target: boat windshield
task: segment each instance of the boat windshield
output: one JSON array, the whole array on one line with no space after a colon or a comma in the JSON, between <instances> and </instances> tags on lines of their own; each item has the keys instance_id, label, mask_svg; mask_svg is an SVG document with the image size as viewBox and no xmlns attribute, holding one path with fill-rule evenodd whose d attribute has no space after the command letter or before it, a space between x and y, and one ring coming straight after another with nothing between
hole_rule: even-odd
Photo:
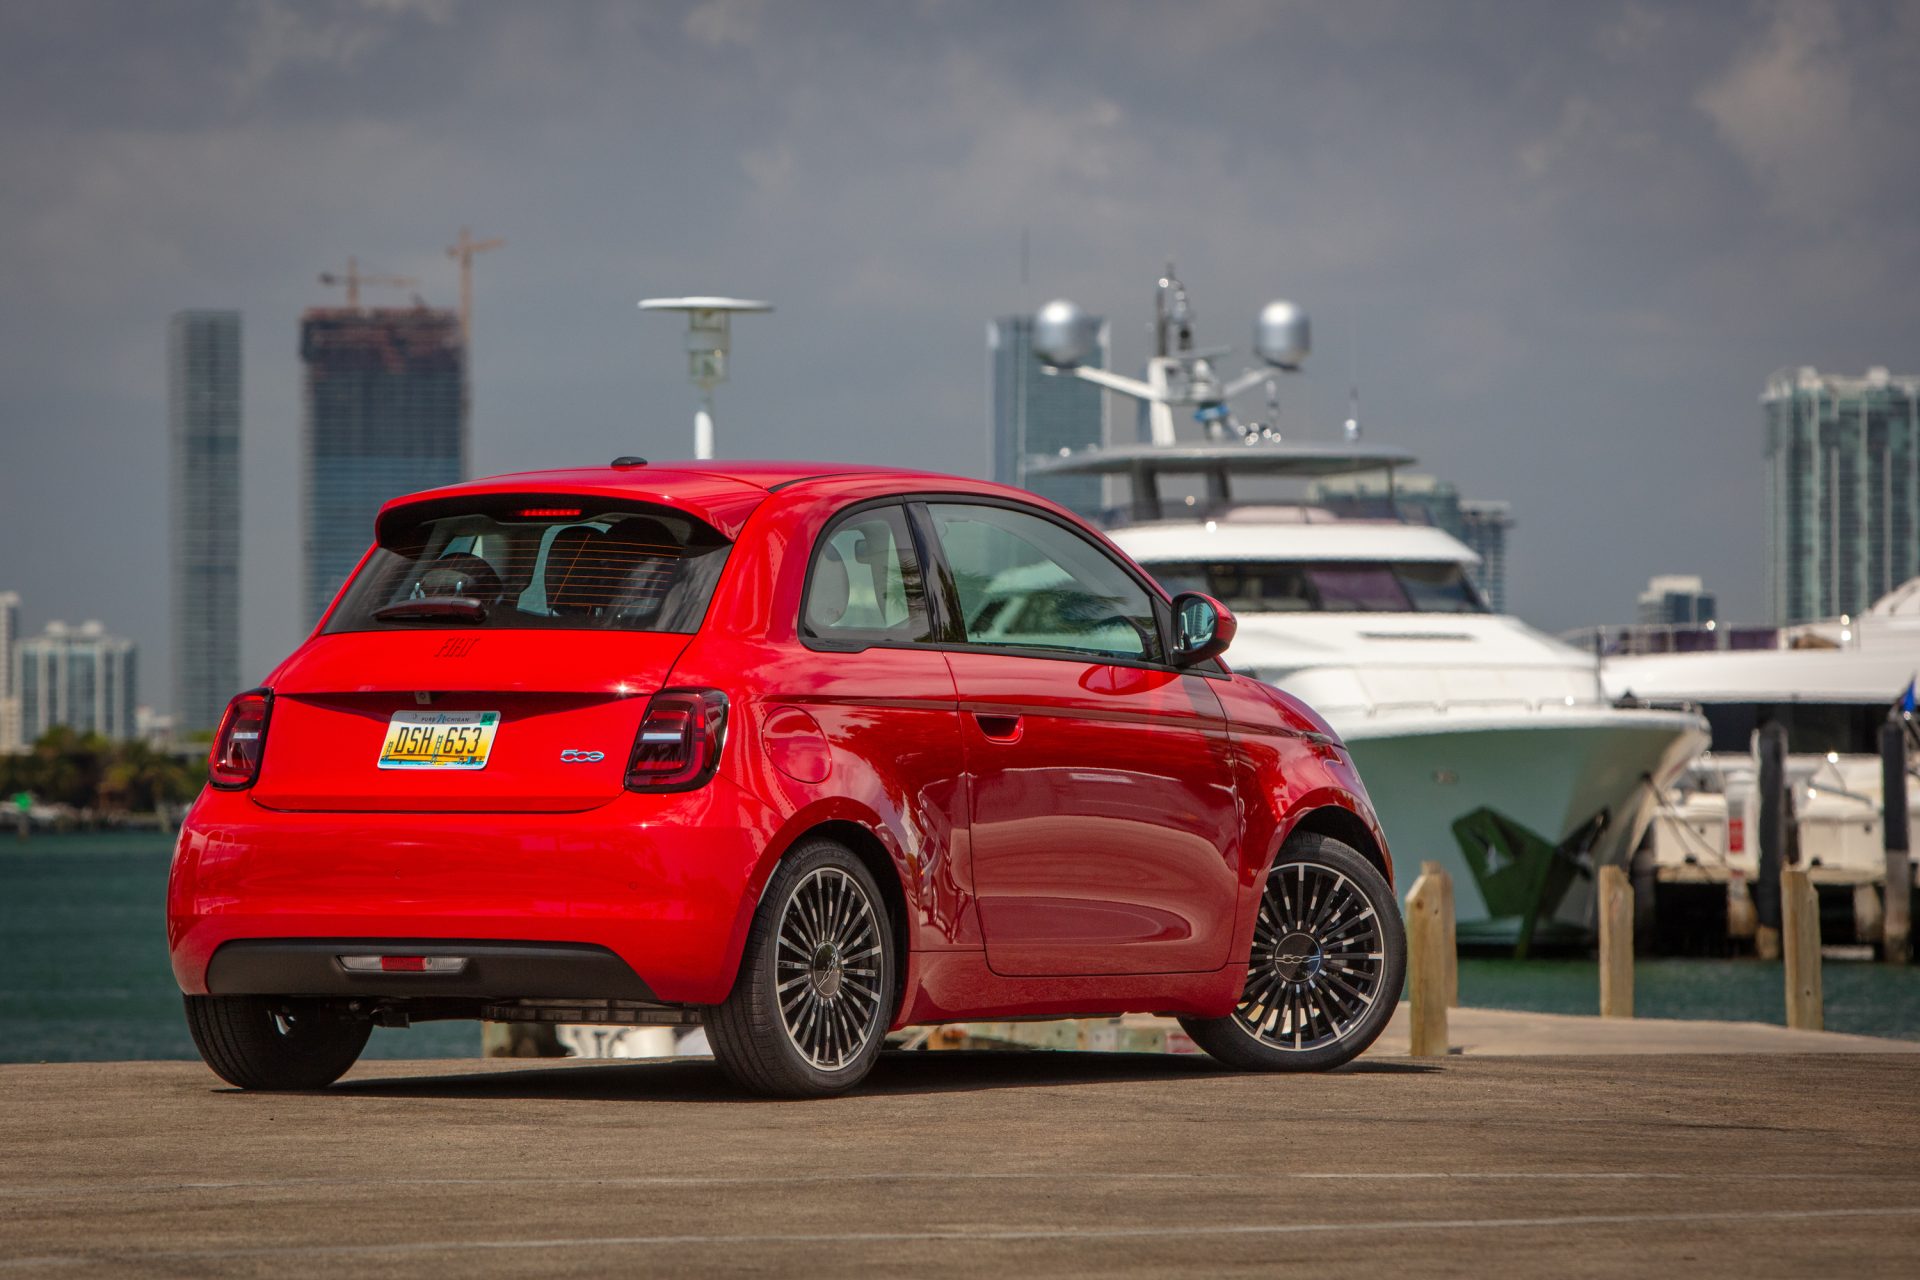
<instances>
[{"instance_id":1,"label":"boat windshield","mask_svg":"<svg viewBox=\"0 0 1920 1280\"><path fill-rule=\"evenodd\" d=\"M1488 607L1462 566L1454 561L1339 562L1226 561L1149 563L1145 566L1171 594L1192 590L1216 597L1237 613L1336 612L1484 613Z\"/></svg>"},{"instance_id":2,"label":"boat windshield","mask_svg":"<svg viewBox=\"0 0 1920 1280\"><path fill-rule=\"evenodd\" d=\"M1705 702L1702 707L1712 729L1711 752L1742 754L1752 751L1751 734L1767 722L1777 722L1787 730L1789 753L1873 755L1879 751L1879 730L1888 717L1885 704L1832 703L1783 701L1771 703Z\"/></svg>"}]
</instances>

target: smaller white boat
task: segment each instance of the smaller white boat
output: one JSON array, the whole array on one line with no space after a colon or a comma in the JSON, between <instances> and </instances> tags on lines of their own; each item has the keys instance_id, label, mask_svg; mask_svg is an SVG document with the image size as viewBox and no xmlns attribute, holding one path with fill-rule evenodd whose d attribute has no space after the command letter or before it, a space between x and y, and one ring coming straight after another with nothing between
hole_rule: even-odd
<instances>
[{"instance_id":1,"label":"smaller white boat","mask_svg":"<svg viewBox=\"0 0 1920 1280\"><path fill-rule=\"evenodd\" d=\"M1567 639L1601 651L1605 689L1613 698L1683 699L1701 706L1712 728L1712 741L1666 792L1633 865L1640 895L1654 906L1646 923L1671 943L1686 944L1721 931L1736 938L1752 935L1749 885L1758 873L1755 731L1770 720L1785 727L1788 737L1787 771L1799 856L1822 895L1823 935L1830 943L1869 943L1879 939L1886 865L1882 841L1881 726L1920 668L1920 578L1883 597L1864 615L1778 628L1640 626L1576 633ZM1920 783L1910 782L1908 806L1915 828L1920 830Z\"/></svg>"}]
</instances>

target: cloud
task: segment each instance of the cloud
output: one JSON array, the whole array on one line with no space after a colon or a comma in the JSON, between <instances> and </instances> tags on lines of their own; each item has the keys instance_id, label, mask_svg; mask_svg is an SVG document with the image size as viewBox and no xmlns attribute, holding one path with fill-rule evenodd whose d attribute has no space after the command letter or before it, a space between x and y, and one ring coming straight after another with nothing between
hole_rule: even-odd
<instances>
[{"instance_id":1,"label":"cloud","mask_svg":"<svg viewBox=\"0 0 1920 1280\"><path fill-rule=\"evenodd\" d=\"M764 0L705 0L689 10L682 24L683 32L697 43L711 47L750 45L760 32L765 8Z\"/></svg>"},{"instance_id":2,"label":"cloud","mask_svg":"<svg viewBox=\"0 0 1920 1280\"><path fill-rule=\"evenodd\" d=\"M1828 221L1859 203L1873 185L1875 158L1871 153L1878 122L1863 118L1857 106L1838 9L1823 0L1778 0L1763 34L1742 51L1720 76L1701 89L1695 100L1782 214L1806 222Z\"/></svg>"}]
</instances>

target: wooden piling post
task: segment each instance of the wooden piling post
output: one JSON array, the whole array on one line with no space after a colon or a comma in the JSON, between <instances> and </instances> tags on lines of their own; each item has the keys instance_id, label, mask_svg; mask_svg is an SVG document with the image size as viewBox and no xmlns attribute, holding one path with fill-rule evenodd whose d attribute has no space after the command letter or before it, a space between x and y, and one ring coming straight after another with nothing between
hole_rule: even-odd
<instances>
[{"instance_id":1,"label":"wooden piling post","mask_svg":"<svg viewBox=\"0 0 1920 1280\"><path fill-rule=\"evenodd\" d=\"M1601 1017L1633 1018L1633 964L1634 893L1625 867L1609 865L1600 868L1598 878L1600 960L1599 964L1600 1012Z\"/></svg>"},{"instance_id":2,"label":"wooden piling post","mask_svg":"<svg viewBox=\"0 0 1920 1280\"><path fill-rule=\"evenodd\" d=\"M1449 876L1438 863L1428 862L1406 898L1408 948L1410 1021L1410 1054L1415 1057L1444 1056L1448 1051L1448 993L1458 985L1452 973L1456 956L1447 943L1452 932L1450 918L1451 886Z\"/></svg>"},{"instance_id":3,"label":"wooden piling post","mask_svg":"<svg viewBox=\"0 0 1920 1280\"><path fill-rule=\"evenodd\" d=\"M1881 728L1881 746L1883 770L1882 832L1885 871L1881 923L1884 962L1896 964L1908 963L1911 951L1911 911L1913 882L1907 790L1907 759L1905 725L1901 720L1891 720Z\"/></svg>"},{"instance_id":4,"label":"wooden piling post","mask_svg":"<svg viewBox=\"0 0 1920 1280\"><path fill-rule=\"evenodd\" d=\"M1823 999L1820 950L1820 927L1817 894L1806 869L1790 866L1781 875L1781 900L1783 920L1781 940L1784 957L1787 1025L1792 1029L1823 1030Z\"/></svg>"},{"instance_id":5,"label":"wooden piling post","mask_svg":"<svg viewBox=\"0 0 1920 1280\"><path fill-rule=\"evenodd\" d=\"M1783 727L1770 721L1758 730L1756 779L1758 807L1757 824L1758 874L1752 890L1756 909L1755 951L1761 959L1774 959L1781 954L1783 917L1781 871L1786 862L1787 828L1793 820L1786 769L1787 735Z\"/></svg>"},{"instance_id":6,"label":"wooden piling post","mask_svg":"<svg viewBox=\"0 0 1920 1280\"><path fill-rule=\"evenodd\" d=\"M1426 860L1422 865L1422 874L1437 874L1444 890L1442 917L1444 932L1444 948L1447 959L1446 968L1446 1008L1459 1008L1458 971L1457 918L1453 882L1440 863Z\"/></svg>"}]
</instances>

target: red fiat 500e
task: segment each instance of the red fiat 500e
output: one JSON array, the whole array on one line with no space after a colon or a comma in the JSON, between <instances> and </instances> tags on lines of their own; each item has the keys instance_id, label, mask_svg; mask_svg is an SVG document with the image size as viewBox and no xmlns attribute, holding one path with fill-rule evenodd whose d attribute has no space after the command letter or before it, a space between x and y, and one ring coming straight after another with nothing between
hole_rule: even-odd
<instances>
[{"instance_id":1,"label":"red fiat 500e","mask_svg":"<svg viewBox=\"0 0 1920 1280\"><path fill-rule=\"evenodd\" d=\"M306 642L227 711L211 756L211 780L184 823L168 887L170 953L195 1041L215 1073L244 1088L322 1088L352 1066L374 1025L445 1018L704 1025L716 1059L742 1087L785 1096L850 1088L872 1068L890 1028L958 1020L1151 1012L1174 1015L1205 1051L1242 1069L1321 1069L1347 1061L1378 1036L1401 989L1405 947L1384 839L1344 745L1309 708L1222 663L1235 621L1215 600L1164 592L1096 530L1035 495L990 483L907 471L779 463L647 464L623 458L610 467L501 476L394 500L378 514L375 543Z\"/></svg>"}]
</instances>

